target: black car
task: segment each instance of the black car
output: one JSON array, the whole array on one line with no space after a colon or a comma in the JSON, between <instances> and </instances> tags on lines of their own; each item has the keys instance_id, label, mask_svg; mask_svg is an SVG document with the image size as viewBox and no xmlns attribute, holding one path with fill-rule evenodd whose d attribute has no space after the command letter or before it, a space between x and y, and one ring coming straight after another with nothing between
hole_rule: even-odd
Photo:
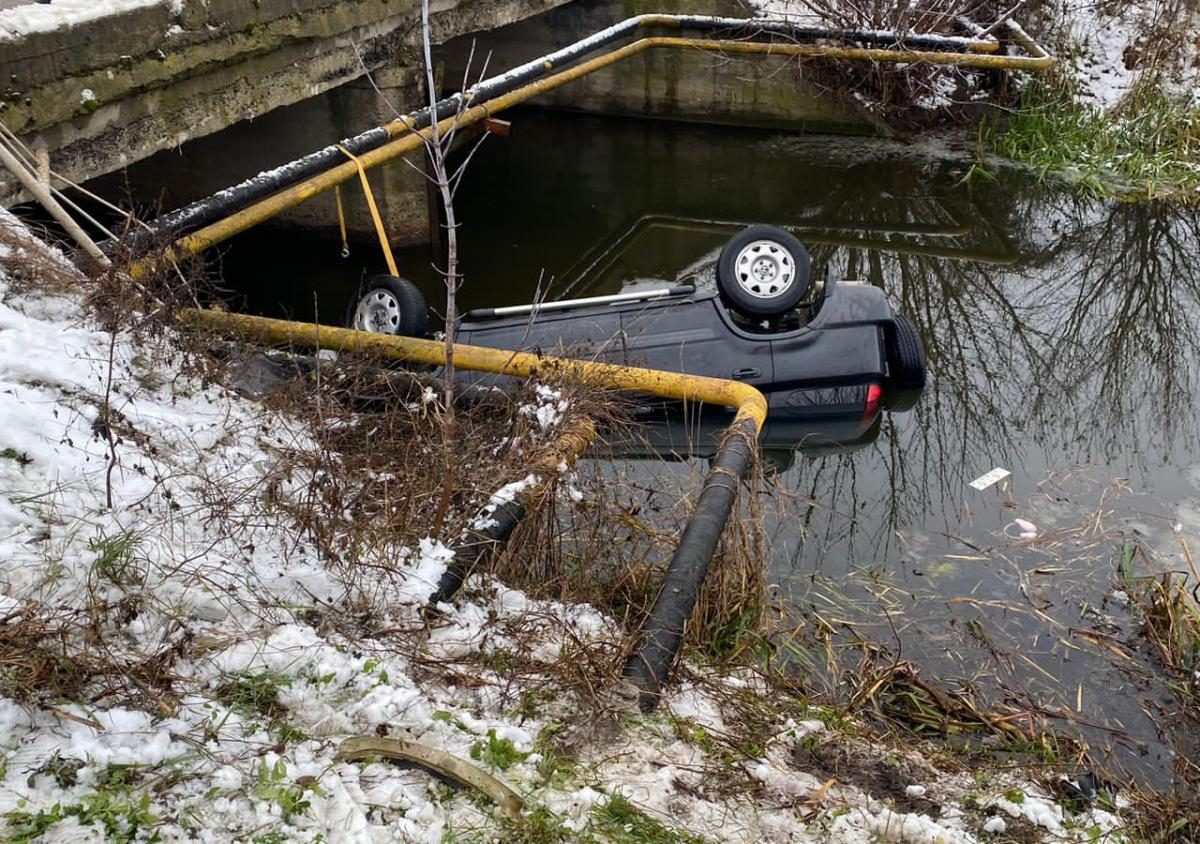
<instances>
[{"instance_id":1,"label":"black car","mask_svg":"<svg viewBox=\"0 0 1200 844\"><path fill-rule=\"evenodd\" d=\"M835 281L827 271L823 280L814 280L807 251L789 232L771 226L755 225L743 229L725 244L715 267L717 292L699 293L694 286L660 287L601 297L469 311L459 321L456 340L465 344L559 355L742 381L760 389L769 399L768 428L788 429L815 419L838 420L841 437L854 438L870 430L880 411L911 409L926 381L923 345L909 320L893 311L883 291L863 283ZM411 283L388 275L369 279L349 307L348 324L357 329L413 336L425 335L428 317L423 297ZM471 376L479 382L493 376Z\"/></svg>"}]
</instances>

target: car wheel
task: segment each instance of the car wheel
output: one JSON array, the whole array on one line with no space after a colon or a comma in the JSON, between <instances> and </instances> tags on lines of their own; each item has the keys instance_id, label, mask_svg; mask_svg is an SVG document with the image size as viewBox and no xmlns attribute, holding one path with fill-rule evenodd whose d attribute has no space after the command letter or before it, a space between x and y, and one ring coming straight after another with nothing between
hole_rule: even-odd
<instances>
[{"instance_id":1,"label":"car wheel","mask_svg":"<svg viewBox=\"0 0 1200 844\"><path fill-rule=\"evenodd\" d=\"M902 315L896 313L891 329L885 331L889 370L889 380L893 388L897 388L901 391L920 391L926 384L926 367L924 350L919 335L910 320Z\"/></svg>"},{"instance_id":2,"label":"car wheel","mask_svg":"<svg viewBox=\"0 0 1200 844\"><path fill-rule=\"evenodd\" d=\"M788 232L773 226L758 225L748 227L729 240L721 251L717 266L717 281L721 296L727 305L746 317L756 318L780 316L795 308L808 292L811 273L810 259L802 244Z\"/></svg>"},{"instance_id":3,"label":"car wheel","mask_svg":"<svg viewBox=\"0 0 1200 844\"><path fill-rule=\"evenodd\" d=\"M368 279L351 302L348 310L346 323L348 327L359 330L400 336L419 337L425 335L428 323L428 310L423 295L412 283L402 278L380 275Z\"/></svg>"}]
</instances>

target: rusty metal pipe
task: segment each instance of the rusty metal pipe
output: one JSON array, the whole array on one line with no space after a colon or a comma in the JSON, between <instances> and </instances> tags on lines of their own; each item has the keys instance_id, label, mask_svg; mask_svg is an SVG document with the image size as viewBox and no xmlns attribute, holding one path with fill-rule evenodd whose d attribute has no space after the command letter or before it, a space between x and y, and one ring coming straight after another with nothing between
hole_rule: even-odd
<instances>
[{"instance_id":1,"label":"rusty metal pipe","mask_svg":"<svg viewBox=\"0 0 1200 844\"><path fill-rule=\"evenodd\" d=\"M456 344L454 348L455 368L526 378L536 373L554 372L600 388L632 391L675 400L701 402L737 409L736 421L752 420L756 435L766 418L767 404L765 397L754 387L737 381L639 368L599 362L540 356L530 353ZM185 323L240 335L268 343L371 353L412 363L438 366L445 364L445 345L439 341L380 334L309 323L303 323L251 315L185 308L180 314Z\"/></svg>"},{"instance_id":2,"label":"rusty metal pipe","mask_svg":"<svg viewBox=\"0 0 1200 844\"><path fill-rule=\"evenodd\" d=\"M682 643L684 626L691 616L715 549L736 499L737 490L754 459L755 442L767 415L767 401L760 391L742 382L594 362L557 358L465 345L454 345L454 365L461 369L524 377L548 371L571 376L596 387L640 392L663 398L700 402L737 408L669 565L662 589L627 664L624 674L640 691L642 708L654 708ZM235 333L262 341L377 354L414 363L444 365L445 345L439 342L240 314L190 309L180 313L186 324ZM500 535L469 535L456 550L465 555L459 566L448 569L431 598L433 604L450 596L461 584L470 566L498 540L505 541L524 514L525 505L495 509ZM586 448L593 434L589 424L564 433L559 446L574 455ZM560 455L550 454L545 465L556 465Z\"/></svg>"}]
</instances>

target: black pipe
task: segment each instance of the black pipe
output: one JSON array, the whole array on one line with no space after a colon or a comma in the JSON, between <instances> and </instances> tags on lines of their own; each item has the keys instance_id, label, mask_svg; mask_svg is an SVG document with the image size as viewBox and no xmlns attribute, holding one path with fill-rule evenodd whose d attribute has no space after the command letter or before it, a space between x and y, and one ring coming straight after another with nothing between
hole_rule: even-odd
<instances>
[{"instance_id":1,"label":"black pipe","mask_svg":"<svg viewBox=\"0 0 1200 844\"><path fill-rule=\"evenodd\" d=\"M637 646L625 665L623 674L638 689L642 711L652 710L656 705L682 642L685 625L692 615L712 558L733 506L739 486L752 463L757 437L754 422L745 419L726 434L704 483L699 499L671 560L660 592L639 637Z\"/></svg>"},{"instance_id":2,"label":"black pipe","mask_svg":"<svg viewBox=\"0 0 1200 844\"><path fill-rule=\"evenodd\" d=\"M432 109L428 106L410 113L405 119L415 132L432 124L431 114L441 121L476 103L486 101L542 77L620 39L649 22L666 27L663 17L669 17L671 27L723 35L765 33L797 40L834 39L905 47L966 49L986 42L970 38L802 27L779 21L684 15L640 15L624 21L437 102ZM149 231L140 230L132 234L134 247L154 240L175 239L191 231L231 215L253 203L347 161L338 145L332 145L270 170L157 218ZM358 157L387 143L394 137L382 126L341 141L340 145Z\"/></svg>"},{"instance_id":3,"label":"black pipe","mask_svg":"<svg viewBox=\"0 0 1200 844\"><path fill-rule=\"evenodd\" d=\"M469 529L465 537L453 547L454 555L441 579L435 592L431 594L427 602L430 607L435 607L438 603L450 600L461 587L466 578L483 558L504 545L526 514L526 508L515 498L511 501L497 505L490 515L487 527Z\"/></svg>"}]
</instances>

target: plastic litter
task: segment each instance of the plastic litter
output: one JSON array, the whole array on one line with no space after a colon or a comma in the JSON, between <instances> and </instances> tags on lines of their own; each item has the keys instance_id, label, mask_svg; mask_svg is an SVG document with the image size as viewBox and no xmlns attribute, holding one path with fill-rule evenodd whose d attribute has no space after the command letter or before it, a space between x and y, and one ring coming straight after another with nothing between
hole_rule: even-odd
<instances>
[{"instance_id":1,"label":"plastic litter","mask_svg":"<svg viewBox=\"0 0 1200 844\"><path fill-rule=\"evenodd\" d=\"M1005 469L997 467L972 481L969 485L976 490L983 491L1000 481L1010 476L1011 472Z\"/></svg>"}]
</instances>

